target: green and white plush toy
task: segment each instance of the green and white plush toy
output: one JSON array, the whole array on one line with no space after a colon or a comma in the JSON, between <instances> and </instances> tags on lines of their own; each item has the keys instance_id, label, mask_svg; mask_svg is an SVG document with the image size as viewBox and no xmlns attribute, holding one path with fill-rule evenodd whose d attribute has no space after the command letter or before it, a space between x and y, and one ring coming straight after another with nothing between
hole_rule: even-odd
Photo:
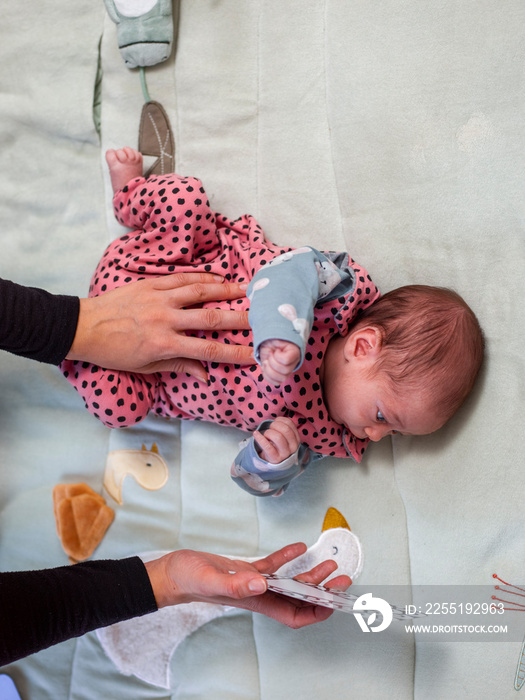
<instances>
[{"instance_id":1,"label":"green and white plush toy","mask_svg":"<svg viewBox=\"0 0 525 700\"><path fill-rule=\"evenodd\" d=\"M139 68L145 103L142 112L139 130L138 149L146 158L151 156L155 160L145 173L146 177L153 174L162 175L175 171L174 155L175 151L173 134L168 117L161 104L150 99L146 85L144 69L167 60L172 53L174 40L174 21L172 0L104 0L109 16L117 26L117 39L120 52L127 67L131 69Z\"/></svg>"},{"instance_id":2,"label":"green and white plush toy","mask_svg":"<svg viewBox=\"0 0 525 700\"><path fill-rule=\"evenodd\" d=\"M172 7L172 0L104 0L109 16L117 25L117 36L119 49L126 65L130 68L153 66L168 59L172 50L174 34L174 27Z\"/></svg>"}]
</instances>

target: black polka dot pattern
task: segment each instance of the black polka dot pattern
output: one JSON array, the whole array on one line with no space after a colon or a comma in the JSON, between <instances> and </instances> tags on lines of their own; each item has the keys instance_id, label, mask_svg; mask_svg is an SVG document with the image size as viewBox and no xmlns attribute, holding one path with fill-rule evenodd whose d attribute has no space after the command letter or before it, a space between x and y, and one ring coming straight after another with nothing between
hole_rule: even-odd
<instances>
[{"instance_id":1,"label":"black polka dot pattern","mask_svg":"<svg viewBox=\"0 0 525 700\"><path fill-rule=\"evenodd\" d=\"M316 452L342 457L352 454L359 462L367 442L343 435L342 427L330 419L325 405L319 380L319 370L330 337L335 334L346 334L349 322L380 295L364 269L351 260L356 279L352 292L315 309L315 320L303 365L290 381L277 390L264 382L258 365L246 366L212 363L207 364L209 380L206 385L187 375L166 372L146 375L109 371L86 363L65 361L61 370L82 396L89 410L110 428L129 426L142 420L151 411L160 416L209 421L253 431L263 419L289 416L297 425L304 443ZM135 231L119 238L107 248L93 277L90 292L92 296L142 278L192 270L217 273L232 281L249 281L258 270L273 258L289 250L269 243L256 220L248 215L233 220L211 211L201 182L194 178L170 175L135 180L115 196L114 204L117 220ZM233 330L200 332L195 335L233 344L252 345L251 331ZM244 298L238 300L208 303L203 306L216 308L248 309L249 301Z\"/></svg>"}]
</instances>

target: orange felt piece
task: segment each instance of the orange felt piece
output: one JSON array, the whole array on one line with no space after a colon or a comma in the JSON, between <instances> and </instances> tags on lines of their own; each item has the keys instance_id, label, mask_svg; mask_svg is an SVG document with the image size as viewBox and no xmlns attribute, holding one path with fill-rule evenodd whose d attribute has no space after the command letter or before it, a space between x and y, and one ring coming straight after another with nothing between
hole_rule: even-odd
<instances>
[{"instance_id":1,"label":"orange felt piece","mask_svg":"<svg viewBox=\"0 0 525 700\"><path fill-rule=\"evenodd\" d=\"M59 484L53 490L54 511L58 535L64 550L72 562L82 561L89 558L103 538L114 517L114 512L106 503L104 498L95 492L87 485L83 483L77 484Z\"/></svg>"}]
</instances>

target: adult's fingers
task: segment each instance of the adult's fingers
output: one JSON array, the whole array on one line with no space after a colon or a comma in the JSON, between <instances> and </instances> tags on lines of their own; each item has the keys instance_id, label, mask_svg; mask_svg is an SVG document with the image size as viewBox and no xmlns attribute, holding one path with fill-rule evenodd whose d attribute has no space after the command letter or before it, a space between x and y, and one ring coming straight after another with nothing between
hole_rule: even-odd
<instances>
[{"instance_id":1,"label":"adult's fingers","mask_svg":"<svg viewBox=\"0 0 525 700\"><path fill-rule=\"evenodd\" d=\"M254 360L252 348L245 346L224 344L217 341L213 341L185 336L178 336L177 343L177 354L181 357L189 359L213 362L222 362L236 364L252 364L256 361Z\"/></svg>"},{"instance_id":2,"label":"adult's fingers","mask_svg":"<svg viewBox=\"0 0 525 700\"><path fill-rule=\"evenodd\" d=\"M240 311L208 308L204 309L193 308L189 309L176 309L173 321L173 325L176 330L214 330L249 329L248 312L239 310ZM216 295L212 299L217 300Z\"/></svg>"},{"instance_id":3,"label":"adult's fingers","mask_svg":"<svg viewBox=\"0 0 525 700\"><path fill-rule=\"evenodd\" d=\"M173 289L199 283L206 284L221 284L225 281L222 276L203 272L180 272L167 275L157 276L159 277L149 278L155 289Z\"/></svg>"},{"instance_id":4,"label":"adult's fingers","mask_svg":"<svg viewBox=\"0 0 525 700\"><path fill-rule=\"evenodd\" d=\"M352 585L352 581L350 577L346 575L340 575L322 584L325 588L334 590L339 591L346 591L349 586Z\"/></svg>"},{"instance_id":5,"label":"adult's fingers","mask_svg":"<svg viewBox=\"0 0 525 700\"><path fill-rule=\"evenodd\" d=\"M288 562L303 554L307 548L304 543L299 542L288 545L277 551L272 553L265 557L254 562L253 565L262 573L272 573Z\"/></svg>"},{"instance_id":6,"label":"adult's fingers","mask_svg":"<svg viewBox=\"0 0 525 700\"><path fill-rule=\"evenodd\" d=\"M165 361L160 361L156 363L153 369L149 369L150 372L173 372L179 374L185 373L197 379L202 382L207 382L208 378L208 374L202 364L199 360L183 358L176 358Z\"/></svg>"},{"instance_id":7,"label":"adult's fingers","mask_svg":"<svg viewBox=\"0 0 525 700\"><path fill-rule=\"evenodd\" d=\"M309 571L300 574L294 577L297 579L308 583L319 584L337 569L337 563L332 560L325 560Z\"/></svg>"},{"instance_id":8,"label":"adult's fingers","mask_svg":"<svg viewBox=\"0 0 525 700\"><path fill-rule=\"evenodd\" d=\"M229 299L233 299L245 296L247 285L242 285L237 283L219 282L211 276L204 276L200 273L182 273L156 278L153 283L154 289L163 290L173 290L172 298L176 301L177 306L183 307L195 305L208 301ZM199 278L191 282L182 276L193 277L195 276Z\"/></svg>"}]
</instances>

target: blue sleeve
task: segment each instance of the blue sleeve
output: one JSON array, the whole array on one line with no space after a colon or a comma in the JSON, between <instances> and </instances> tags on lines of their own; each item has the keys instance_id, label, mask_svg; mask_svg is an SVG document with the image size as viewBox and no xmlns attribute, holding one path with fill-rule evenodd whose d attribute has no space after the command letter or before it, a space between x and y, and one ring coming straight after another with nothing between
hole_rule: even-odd
<instances>
[{"instance_id":1,"label":"blue sleeve","mask_svg":"<svg viewBox=\"0 0 525 700\"><path fill-rule=\"evenodd\" d=\"M301 444L296 452L279 464L272 464L262 459L258 453L254 437L244 440L241 444L242 448L231 467L231 477L241 488L252 495L261 496L280 496L287 488L290 482L301 474L310 464L323 458L323 456L313 452L305 445ZM265 420L260 425L258 429L263 433L270 426L273 421Z\"/></svg>"},{"instance_id":2,"label":"blue sleeve","mask_svg":"<svg viewBox=\"0 0 525 700\"><path fill-rule=\"evenodd\" d=\"M314 315L314 307L355 286L355 278L346 266L341 268L340 260L348 259L347 254L337 254L333 259L310 247L303 247L283 254L277 257L256 273L247 289L247 295L250 300L249 320L253 333L255 359L260 362L260 344L267 340L276 339L288 341L297 345L301 352L301 359L296 370L303 361L306 345L312 326Z\"/></svg>"}]
</instances>

